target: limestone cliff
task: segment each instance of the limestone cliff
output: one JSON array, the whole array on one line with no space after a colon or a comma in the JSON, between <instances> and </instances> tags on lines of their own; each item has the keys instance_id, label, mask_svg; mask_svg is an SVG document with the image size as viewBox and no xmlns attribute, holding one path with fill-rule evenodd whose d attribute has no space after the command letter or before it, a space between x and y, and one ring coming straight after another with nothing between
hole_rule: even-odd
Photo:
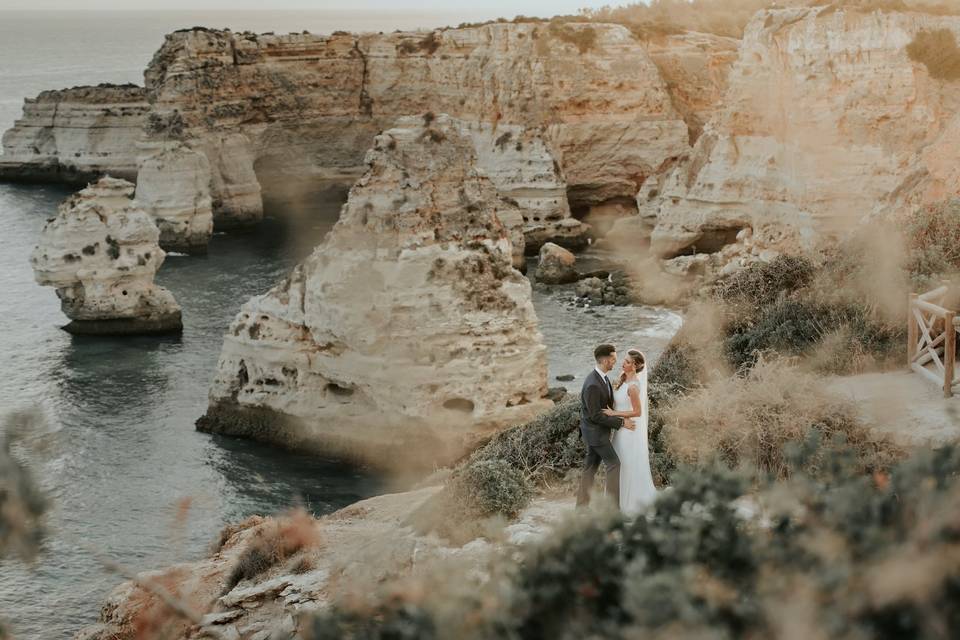
<instances>
[{"instance_id":1,"label":"limestone cliff","mask_svg":"<svg viewBox=\"0 0 960 640\"><path fill-rule=\"evenodd\" d=\"M511 243L498 215L517 211L478 169L469 129L443 114L432 119L404 118L401 126L378 135L367 157L368 170L351 190L340 219L325 241L278 286L246 303L228 331L210 394L210 409L197 425L203 430L246 436L296 447L327 450L388 465L432 464L455 457L479 433L527 419L548 405L545 352L532 303L530 283L511 267Z\"/></svg>"},{"instance_id":2,"label":"limestone cliff","mask_svg":"<svg viewBox=\"0 0 960 640\"><path fill-rule=\"evenodd\" d=\"M84 184L88 181L106 174L133 180L136 175L136 141L139 137L149 109L144 89L134 85L113 85L103 84L96 87L84 86L60 90L44 91L35 98L25 100L23 115L2 137L2 154L0 158L0 178L11 180L38 181L59 181Z\"/></svg>"},{"instance_id":3,"label":"limestone cliff","mask_svg":"<svg viewBox=\"0 0 960 640\"><path fill-rule=\"evenodd\" d=\"M645 43L649 54L663 77L675 108L683 117L688 126L691 145L696 141L706 123L718 108L726 92L729 73L738 56L740 40L734 38L695 32L688 32L680 34L653 35Z\"/></svg>"},{"instance_id":4,"label":"limestone cliff","mask_svg":"<svg viewBox=\"0 0 960 640\"><path fill-rule=\"evenodd\" d=\"M673 105L661 75L643 46L625 28L615 25L557 25L533 24L500 24L432 32L322 36L311 34L265 35L196 29L170 34L144 74L155 117L182 119L185 144L206 152L212 169L211 190L219 223L237 217L254 220L258 214L251 188L240 189L241 195L223 185L248 184L254 172L266 190L296 176L350 181L362 172L362 158L377 132L393 125L398 117L440 112L487 127L494 142L521 126L530 145L514 153L519 137L501 150L522 160L549 156L553 183L562 178L579 213L612 200L631 202L639 185L668 159L688 149L687 126ZM536 195L516 200L538 199L527 218L541 218L528 235L532 247L542 243L545 217L569 220L569 204L558 197ZM242 134L248 141L226 155L221 149L226 134ZM233 171L248 177L238 181L226 178L216 157L231 157ZM559 237L571 235L572 222L558 230ZM557 200L547 212L542 206L546 199Z\"/></svg>"},{"instance_id":5,"label":"limestone cliff","mask_svg":"<svg viewBox=\"0 0 960 640\"><path fill-rule=\"evenodd\" d=\"M63 328L72 333L115 334L168 332L181 330L181 311L170 292L154 284L154 275L166 256L158 245L159 231L149 216L132 202L133 185L123 180L107 177L72 196L62 204L56 217L48 221L42 230L39 243L30 258L38 284L55 287L64 313L73 321Z\"/></svg>"},{"instance_id":6,"label":"limestone cliff","mask_svg":"<svg viewBox=\"0 0 960 640\"><path fill-rule=\"evenodd\" d=\"M581 219L594 210L619 214L631 211L638 187L668 161L689 151L688 125L702 116L701 88L672 93L646 47L621 25L532 22L419 32L355 35L255 34L197 28L170 33L145 71L145 88L99 88L46 93L26 103L24 119L6 135L1 175L61 179L66 171L110 172L133 177L138 157L168 146L172 139L207 158L207 186L190 193L191 178L175 165L144 158L151 170L137 181L147 193L163 192L178 183L185 199L197 201L198 222L187 221L185 204L161 205L156 215L166 247L196 247L211 214L218 228L255 221L262 216L261 188L281 190L293 179L328 180L350 183L363 172L363 155L377 133L392 126L399 117L441 112L483 126L490 140L477 139L479 156L487 157L484 148L502 151L491 178L525 175L503 194L517 201L527 220L527 239L533 252L546 239L575 248L586 243L588 229L571 221L570 207ZM675 81L693 76L712 86L696 65L710 67L714 42L684 44L686 52L662 66ZM130 94L124 109L116 107L124 90ZM509 147L501 140L508 132L515 138ZM653 54L667 59L663 45ZM204 207L209 191L211 213Z\"/></svg>"},{"instance_id":7,"label":"limestone cliff","mask_svg":"<svg viewBox=\"0 0 960 640\"><path fill-rule=\"evenodd\" d=\"M160 242L166 249L190 253L205 253L209 239L213 231L214 218L210 192L211 178L210 162L204 153L191 148L177 140L151 141L139 144L138 176L136 198L141 207L152 217L160 231Z\"/></svg>"},{"instance_id":8,"label":"limestone cliff","mask_svg":"<svg viewBox=\"0 0 960 640\"><path fill-rule=\"evenodd\" d=\"M957 193L960 188L948 150L956 139L960 83L940 77L908 51L913 42L941 29L954 44L960 32L960 17L910 11L870 11L832 6L760 12L748 26L723 104L698 140L688 162L681 163L655 193L641 193L641 205L651 207L657 222L652 238L655 251L664 257L693 252L710 253L733 241L740 229L752 226L755 240L773 249L794 247L816 236L841 232L883 203L913 206L919 202Z\"/></svg>"},{"instance_id":9,"label":"limestone cliff","mask_svg":"<svg viewBox=\"0 0 960 640\"><path fill-rule=\"evenodd\" d=\"M544 242L551 241L571 249L583 249L590 239L590 227L571 216L565 182L559 167L539 134L519 125L503 125L495 126L483 123L472 123L463 128L474 144L477 167L488 176L500 195L516 206L522 218L519 222L519 240L513 239L515 250L519 247L519 254L535 255ZM509 227L514 226L501 214L501 221Z\"/></svg>"}]
</instances>

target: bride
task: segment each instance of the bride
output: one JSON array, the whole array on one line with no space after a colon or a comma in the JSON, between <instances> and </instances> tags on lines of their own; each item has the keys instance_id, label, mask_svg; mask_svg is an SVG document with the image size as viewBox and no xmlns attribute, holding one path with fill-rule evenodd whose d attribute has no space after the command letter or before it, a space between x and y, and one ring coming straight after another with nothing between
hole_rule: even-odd
<instances>
[{"instance_id":1,"label":"bride","mask_svg":"<svg viewBox=\"0 0 960 640\"><path fill-rule=\"evenodd\" d=\"M634 420L636 430L620 429L614 433L612 444L621 462L620 477L620 497L621 511L633 517L654 501L656 492L650 467L648 448L647 375L644 355L639 351L631 348L623 362L623 370L614 393L615 409L604 409L605 414Z\"/></svg>"}]
</instances>

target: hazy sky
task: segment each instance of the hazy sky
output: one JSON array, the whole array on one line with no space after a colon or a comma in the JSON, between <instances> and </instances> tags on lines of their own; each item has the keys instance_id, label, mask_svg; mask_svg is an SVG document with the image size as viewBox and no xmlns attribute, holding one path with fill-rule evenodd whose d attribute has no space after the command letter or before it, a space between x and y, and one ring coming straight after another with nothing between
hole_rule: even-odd
<instances>
[{"instance_id":1,"label":"hazy sky","mask_svg":"<svg viewBox=\"0 0 960 640\"><path fill-rule=\"evenodd\" d=\"M250 9L263 10L384 11L392 12L423 11L454 13L458 11L457 3L443 0L278 0L274 3L260 0L30 0L0 0L0 7L7 9L147 9L240 10ZM620 2L613 0L477 0L461 6L471 13L486 12L497 15L512 16L518 14L545 16L572 13L583 7L598 7L608 4L625 4L628 0Z\"/></svg>"}]
</instances>

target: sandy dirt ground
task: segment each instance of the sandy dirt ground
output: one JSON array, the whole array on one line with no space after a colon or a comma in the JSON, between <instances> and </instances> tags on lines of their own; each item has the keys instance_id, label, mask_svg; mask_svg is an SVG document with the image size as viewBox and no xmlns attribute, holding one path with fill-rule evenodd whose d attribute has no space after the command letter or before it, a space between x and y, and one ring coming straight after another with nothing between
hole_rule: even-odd
<instances>
[{"instance_id":1,"label":"sandy dirt ground","mask_svg":"<svg viewBox=\"0 0 960 640\"><path fill-rule=\"evenodd\" d=\"M931 381L913 372L904 370L885 373L874 373L843 377L832 377L826 381L828 387L854 401L860 408L861 414L865 421L878 430L889 434L902 443L910 445L940 444L960 437L960 389L956 389L954 398L944 398L942 390Z\"/></svg>"}]
</instances>

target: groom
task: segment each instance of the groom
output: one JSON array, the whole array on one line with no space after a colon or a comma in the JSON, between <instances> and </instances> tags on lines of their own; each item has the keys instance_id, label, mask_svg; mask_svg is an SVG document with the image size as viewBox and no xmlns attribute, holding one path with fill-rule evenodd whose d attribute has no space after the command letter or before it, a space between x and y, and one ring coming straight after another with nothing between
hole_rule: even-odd
<instances>
[{"instance_id":1,"label":"groom","mask_svg":"<svg viewBox=\"0 0 960 640\"><path fill-rule=\"evenodd\" d=\"M587 451L577 499L577 507L584 507L589 503L591 490L601 459L606 466L606 493L613 498L615 504L619 506L619 483L620 461L611 443L611 430L626 428L630 430L636 429L631 420L603 415L603 409L614 407L613 389L607 374L614 366L617 360L615 346L607 344L603 344L596 347L594 354L596 365L584 382L581 393L581 433L587 447Z\"/></svg>"}]
</instances>

